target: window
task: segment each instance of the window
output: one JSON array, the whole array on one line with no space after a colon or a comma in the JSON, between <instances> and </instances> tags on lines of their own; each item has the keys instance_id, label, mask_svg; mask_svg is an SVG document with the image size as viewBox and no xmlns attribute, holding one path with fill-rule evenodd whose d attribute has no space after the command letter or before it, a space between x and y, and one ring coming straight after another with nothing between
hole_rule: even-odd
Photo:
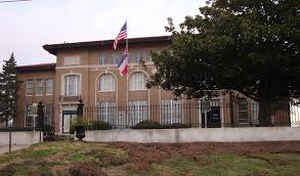
<instances>
[{"instance_id":1,"label":"window","mask_svg":"<svg viewBox=\"0 0 300 176\"><path fill-rule=\"evenodd\" d=\"M31 80L27 80L26 85L26 95L28 96L32 96L33 94L33 81Z\"/></svg>"},{"instance_id":2,"label":"window","mask_svg":"<svg viewBox=\"0 0 300 176\"><path fill-rule=\"evenodd\" d=\"M53 95L54 81L51 79L47 79L46 82L46 95Z\"/></svg>"},{"instance_id":3,"label":"window","mask_svg":"<svg viewBox=\"0 0 300 176\"><path fill-rule=\"evenodd\" d=\"M153 51L149 50L145 50L145 59L147 63L152 62L151 53Z\"/></svg>"},{"instance_id":4,"label":"window","mask_svg":"<svg viewBox=\"0 0 300 176\"><path fill-rule=\"evenodd\" d=\"M134 61L132 62L136 63L140 63L143 58L142 57L141 51L136 51L134 55Z\"/></svg>"},{"instance_id":5,"label":"window","mask_svg":"<svg viewBox=\"0 0 300 176\"><path fill-rule=\"evenodd\" d=\"M99 63L100 65L104 65L108 63L106 61L106 57L105 53L101 53L99 57Z\"/></svg>"},{"instance_id":6,"label":"window","mask_svg":"<svg viewBox=\"0 0 300 176\"><path fill-rule=\"evenodd\" d=\"M35 111L33 107L31 106L33 105L28 105L26 106L25 115L25 127L34 127L35 119L34 119L36 116L36 112L33 111Z\"/></svg>"},{"instance_id":7,"label":"window","mask_svg":"<svg viewBox=\"0 0 300 176\"><path fill-rule=\"evenodd\" d=\"M45 106L44 121L44 125L46 126L50 126L52 125L53 113L53 104L46 104Z\"/></svg>"},{"instance_id":8,"label":"window","mask_svg":"<svg viewBox=\"0 0 300 176\"><path fill-rule=\"evenodd\" d=\"M80 57L79 56L75 56L69 57L71 56L67 57L64 57L64 65L79 65L80 63Z\"/></svg>"},{"instance_id":9,"label":"window","mask_svg":"<svg viewBox=\"0 0 300 176\"><path fill-rule=\"evenodd\" d=\"M130 126L133 126L144 120L148 120L148 106L147 101L129 101L129 118L129 122Z\"/></svg>"},{"instance_id":10,"label":"window","mask_svg":"<svg viewBox=\"0 0 300 176\"><path fill-rule=\"evenodd\" d=\"M44 85L44 80L40 79L37 79L36 82L36 93L35 91L36 96L42 96L43 95Z\"/></svg>"},{"instance_id":11,"label":"window","mask_svg":"<svg viewBox=\"0 0 300 176\"><path fill-rule=\"evenodd\" d=\"M248 114L248 103L246 99L247 98L243 98L239 99L239 123L242 124L247 124L249 123Z\"/></svg>"},{"instance_id":12,"label":"window","mask_svg":"<svg viewBox=\"0 0 300 176\"><path fill-rule=\"evenodd\" d=\"M105 102L98 104L98 111L97 109L98 115L98 120L100 120L110 123L112 125L114 125L114 120L116 109L116 104L113 102Z\"/></svg>"},{"instance_id":13,"label":"window","mask_svg":"<svg viewBox=\"0 0 300 176\"><path fill-rule=\"evenodd\" d=\"M80 77L77 75L67 75L69 76L65 76L64 91L65 89L64 95L67 96L77 96L79 95L80 81Z\"/></svg>"},{"instance_id":14,"label":"window","mask_svg":"<svg viewBox=\"0 0 300 176\"><path fill-rule=\"evenodd\" d=\"M109 74L105 74L101 76L98 83L98 87L100 91L115 91L115 80L113 76L114 75Z\"/></svg>"},{"instance_id":15,"label":"window","mask_svg":"<svg viewBox=\"0 0 300 176\"><path fill-rule=\"evenodd\" d=\"M181 103L180 101L170 100L162 100L161 105L161 123L164 124L182 123L181 117L182 115L182 108Z\"/></svg>"},{"instance_id":16,"label":"window","mask_svg":"<svg viewBox=\"0 0 300 176\"><path fill-rule=\"evenodd\" d=\"M145 74L141 72L137 72L133 74L130 80L130 90L145 90L146 88Z\"/></svg>"},{"instance_id":17,"label":"window","mask_svg":"<svg viewBox=\"0 0 300 176\"><path fill-rule=\"evenodd\" d=\"M121 56L120 53L116 52L115 51L112 55L112 64L118 64L118 62Z\"/></svg>"}]
</instances>

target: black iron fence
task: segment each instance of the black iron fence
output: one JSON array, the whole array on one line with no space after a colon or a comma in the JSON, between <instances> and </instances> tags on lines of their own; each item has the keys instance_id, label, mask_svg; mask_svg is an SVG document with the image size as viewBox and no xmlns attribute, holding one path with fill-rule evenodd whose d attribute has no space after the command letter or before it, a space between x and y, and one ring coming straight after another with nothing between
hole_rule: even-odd
<instances>
[{"instance_id":1,"label":"black iron fence","mask_svg":"<svg viewBox=\"0 0 300 176\"><path fill-rule=\"evenodd\" d=\"M184 103L177 101L164 102L159 105L150 105L144 102L132 103L128 105L120 106L113 103L104 103L94 107L84 107L83 118L90 123L95 123L100 121L109 123L114 128L132 128L144 121L149 121L158 123L163 126L178 126L182 125L190 127L215 128L228 127L246 127L269 126L289 126L296 127L300 126L300 106L298 105L287 102L279 103L275 105L265 106L255 102L249 102L242 100L236 101L232 101L228 103L218 100L213 101L202 101L191 103Z\"/></svg>"}]
</instances>

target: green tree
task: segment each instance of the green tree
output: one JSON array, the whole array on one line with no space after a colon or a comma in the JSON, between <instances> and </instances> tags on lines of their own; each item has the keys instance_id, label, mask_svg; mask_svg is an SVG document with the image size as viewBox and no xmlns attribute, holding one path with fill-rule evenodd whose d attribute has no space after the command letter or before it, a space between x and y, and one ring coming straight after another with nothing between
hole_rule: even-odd
<instances>
[{"instance_id":1,"label":"green tree","mask_svg":"<svg viewBox=\"0 0 300 176\"><path fill-rule=\"evenodd\" d=\"M187 16L184 22L180 25L180 29L176 30L170 18L166 30L172 33L170 47L159 53L154 53L152 57L157 70L149 82L148 86L160 86L164 89L173 91L176 96L184 95L197 98L207 96L215 96L217 91L237 91L259 102L260 106L260 115L259 119L261 123L270 123L270 106L278 101L290 98L299 98L300 92L300 34L299 23L300 19L299 12L299 0L210 0L207 6L199 8L200 14L193 17Z\"/></svg>"},{"instance_id":2,"label":"green tree","mask_svg":"<svg viewBox=\"0 0 300 176\"><path fill-rule=\"evenodd\" d=\"M0 76L0 89L1 97L0 102L1 106L0 111L0 120L6 122L6 127L8 127L8 122L16 117L17 103L17 91L19 86L19 82L17 79L16 61L15 60L14 54L12 53L9 59L4 61L3 69L3 73Z\"/></svg>"}]
</instances>

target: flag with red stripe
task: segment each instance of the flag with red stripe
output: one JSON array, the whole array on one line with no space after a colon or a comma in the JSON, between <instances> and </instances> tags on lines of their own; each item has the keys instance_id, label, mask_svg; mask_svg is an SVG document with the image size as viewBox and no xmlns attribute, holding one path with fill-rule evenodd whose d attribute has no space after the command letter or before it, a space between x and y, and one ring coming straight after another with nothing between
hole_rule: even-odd
<instances>
[{"instance_id":1,"label":"flag with red stripe","mask_svg":"<svg viewBox=\"0 0 300 176\"><path fill-rule=\"evenodd\" d=\"M116 37L114 42L113 45L114 50L118 49L117 48L118 43L119 41L127 38L127 20L124 25L122 27L117 37Z\"/></svg>"},{"instance_id":2,"label":"flag with red stripe","mask_svg":"<svg viewBox=\"0 0 300 176\"><path fill-rule=\"evenodd\" d=\"M126 47L124 51L118 64L118 67L120 71L121 76L125 76L127 74L128 70L128 48Z\"/></svg>"}]
</instances>

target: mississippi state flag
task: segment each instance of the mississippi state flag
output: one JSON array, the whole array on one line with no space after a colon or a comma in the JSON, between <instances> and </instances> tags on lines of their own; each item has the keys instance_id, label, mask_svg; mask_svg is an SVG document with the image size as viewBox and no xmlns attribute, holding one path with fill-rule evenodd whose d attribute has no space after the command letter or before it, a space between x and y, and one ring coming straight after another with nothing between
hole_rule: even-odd
<instances>
[{"instance_id":1,"label":"mississippi state flag","mask_svg":"<svg viewBox=\"0 0 300 176\"><path fill-rule=\"evenodd\" d=\"M121 76L125 76L127 74L128 70L128 48L126 47L124 51L118 64L118 67L120 71Z\"/></svg>"},{"instance_id":2,"label":"mississippi state flag","mask_svg":"<svg viewBox=\"0 0 300 176\"><path fill-rule=\"evenodd\" d=\"M113 45L114 50L118 49L117 48L118 42L119 41L123 39L126 39L127 37L127 20L124 25L122 27L117 37L116 37L114 42Z\"/></svg>"}]
</instances>

